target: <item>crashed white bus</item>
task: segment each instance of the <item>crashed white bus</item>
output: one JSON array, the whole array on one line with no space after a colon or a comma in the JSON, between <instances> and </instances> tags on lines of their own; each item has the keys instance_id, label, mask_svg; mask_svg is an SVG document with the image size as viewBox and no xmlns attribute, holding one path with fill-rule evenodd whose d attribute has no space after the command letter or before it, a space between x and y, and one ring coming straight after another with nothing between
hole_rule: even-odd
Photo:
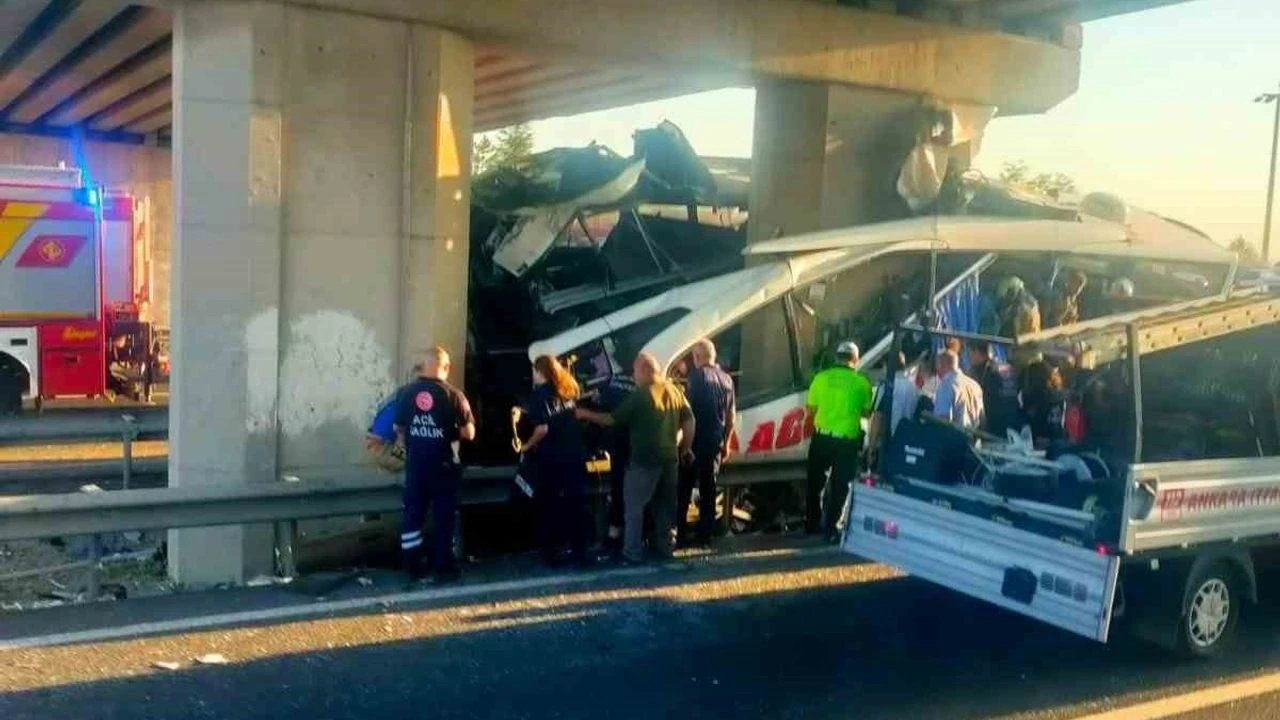
<instances>
[{"instance_id":1,"label":"crashed white bus","mask_svg":"<svg viewBox=\"0 0 1280 720\"><path fill-rule=\"evenodd\" d=\"M995 442L968 442L966 453L979 453L985 472L950 477L870 474L851 493L842 542L846 550L1099 641L1108 640L1113 618L1126 611L1140 635L1202 655L1216 653L1230 638L1243 603L1256 597L1254 569L1280 537L1280 417L1276 400L1280 371L1269 356L1243 348L1220 351L1214 343L1238 337L1274 348L1280 307L1263 288L1235 293L1235 257L1192 229L1102 197L1086 198L1076 220L957 216L923 217L763 242L748 248L748 268L670 290L529 347L529 358L546 353L570 359L585 387L597 386L621 371L639 350L649 350L676 375L691 345L701 337L712 337L739 386L741 449L733 463L758 464L802 459L811 431L804 400L808 379L836 341L853 338L864 347L863 368L882 378L900 320L890 299L903 295L955 335L973 334L977 303L992 279L1015 275L1047 288L1069 267L1083 271L1097 285L1123 278L1138 289L1122 308L1112 305L1079 323L1000 343L1081 358L1100 377L1113 377L1111 390L1134 398L1106 409L1118 446L1066 464L1093 468L1060 483L1072 493L1020 497L1019 472L1070 474L1040 453ZM1179 395L1168 386L1154 388L1142 365L1186 353L1178 372L1159 369L1160 382L1182 388L1184 395L1248 397L1261 403L1247 408L1245 430L1220 447L1176 448L1143 439L1144 412ZM1242 393L1202 374L1205 367L1234 361L1231 372L1260 374L1262 391ZM1127 431L1116 431L1117 408L1129 408ZM1167 424L1189 410L1165 407L1160 422ZM1129 353L1123 341L1136 336L1139 352Z\"/></svg>"}]
</instances>

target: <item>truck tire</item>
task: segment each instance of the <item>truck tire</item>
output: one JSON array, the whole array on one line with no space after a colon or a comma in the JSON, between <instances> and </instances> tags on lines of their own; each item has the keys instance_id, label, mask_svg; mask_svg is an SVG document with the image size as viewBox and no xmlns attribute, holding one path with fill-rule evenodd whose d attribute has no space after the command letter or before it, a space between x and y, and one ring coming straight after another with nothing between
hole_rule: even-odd
<instances>
[{"instance_id":1,"label":"truck tire","mask_svg":"<svg viewBox=\"0 0 1280 720\"><path fill-rule=\"evenodd\" d=\"M17 376L0 370L0 416L15 415L21 412L23 388Z\"/></svg>"},{"instance_id":2,"label":"truck tire","mask_svg":"<svg viewBox=\"0 0 1280 720\"><path fill-rule=\"evenodd\" d=\"M1188 657L1207 658L1218 656L1233 638L1244 600L1238 573L1231 563L1225 560L1218 560L1202 567L1190 576L1186 585L1178 633L1179 651Z\"/></svg>"}]
</instances>

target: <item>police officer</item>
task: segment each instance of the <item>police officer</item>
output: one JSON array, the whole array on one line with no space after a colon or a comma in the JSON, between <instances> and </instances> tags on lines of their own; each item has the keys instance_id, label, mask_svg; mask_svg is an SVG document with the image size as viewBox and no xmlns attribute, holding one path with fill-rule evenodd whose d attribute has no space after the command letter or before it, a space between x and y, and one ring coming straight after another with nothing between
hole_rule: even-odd
<instances>
[{"instance_id":1,"label":"police officer","mask_svg":"<svg viewBox=\"0 0 1280 720\"><path fill-rule=\"evenodd\" d=\"M814 418L815 433L810 444L807 462L806 532L810 534L824 533L828 539L835 539L836 522L843 507L849 484L856 477L863 443L861 421L872 413L873 405L873 388L867 377L857 369L860 361L860 350L854 342L844 341L837 346L835 364L815 375L808 390L807 403L810 415Z\"/></svg>"},{"instance_id":2,"label":"police officer","mask_svg":"<svg viewBox=\"0 0 1280 720\"><path fill-rule=\"evenodd\" d=\"M559 565L562 541L568 541L571 562L581 566L587 564L586 546L589 522L586 505L588 480L586 470L587 454L581 425L574 414L580 390L577 381L555 358L543 355L535 359L533 370L534 391L524 408L534 430L520 448L520 453L533 462L537 482L533 498L537 516L538 531L544 562L551 566Z\"/></svg>"},{"instance_id":3,"label":"police officer","mask_svg":"<svg viewBox=\"0 0 1280 720\"><path fill-rule=\"evenodd\" d=\"M476 430L471 408L463 393L447 382L450 366L449 354L440 346L426 353L418 378L400 390L395 424L396 430L406 449L405 478L401 546L405 568L412 579L423 575L423 523L429 506L433 517L433 532L430 559L434 567L437 581L455 580L460 575L452 554L452 540L461 482L461 470L455 444L460 440L474 440Z\"/></svg>"}]
</instances>

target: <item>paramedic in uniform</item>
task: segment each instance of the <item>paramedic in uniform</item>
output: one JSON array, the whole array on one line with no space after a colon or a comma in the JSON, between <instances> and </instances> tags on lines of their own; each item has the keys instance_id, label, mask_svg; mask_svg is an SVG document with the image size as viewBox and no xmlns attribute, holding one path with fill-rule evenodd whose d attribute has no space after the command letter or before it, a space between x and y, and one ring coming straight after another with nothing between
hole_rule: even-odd
<instances>
[{"instance_id":1,"label":"paramedic in uniform","mask_svg":"<svg viewBox=\"0 0 1280 720\"><path fill-rule=\"evenodd\" d=\"M873 408L873 390L870 381L857 369L861 353L855 343L847 341L839 344L836 351L836 364L816 374L810 384L806 402L816 430L808 451L806 499L806 533L813 534L823 532L829 538L834 538L836 522L843 507L849 484L856 476L862 449L862 419L870 416Z\"/></svg>"},{"instance_id":2,"label":"paramedic in uniform","mask_svg":"<svg viewBox=\"0 0 1280 720\"><path fill-rule=\"evenodd\" d=\"M537 517L537 532L544 562L551 567L561 563L561 544L569 544L569 560L582 567L588 564L586 548L590 520L587 509L588 478L586 469L587 455L582 428L575 416L576 402L581 391L574 377L554 357L543 355L536 358L533 367L534 391L524 408L534 428L532 434L520 447L520 453L534 462L536 483L533 499Z\"/></svg>"},{"instance_id":3,"label":"paramedic in uniform","mask_svg":"<svg viewBox=\"0 0 1280 720\"><path fill-rule=\"evenodd\" d=\"M405 569L413 579L423 574L423 525L428 507L432 510L433 524L430 559L438 581L455 580L459 573L452 554L452 540L461 482L461 469L454 445L460 440L473 440L477 432L469 402L462 393L447 382L450 365L449 355L442 347L436 347L426 354L418 378L400 390L395 421L396 431L404 443L406 452L401 545Z\"/></svg>"}]
</instances>

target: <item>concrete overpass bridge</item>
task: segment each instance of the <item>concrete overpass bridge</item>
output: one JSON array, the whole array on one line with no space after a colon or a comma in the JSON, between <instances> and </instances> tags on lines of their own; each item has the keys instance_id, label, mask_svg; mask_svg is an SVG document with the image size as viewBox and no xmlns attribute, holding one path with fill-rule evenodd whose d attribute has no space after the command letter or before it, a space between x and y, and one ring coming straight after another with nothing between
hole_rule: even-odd
<instances>
[{"instance_id":1,"label":"concrete overpass bridge","mask_svg":"<svg viewBox=\"0 0 1280 720\"><path fill-rule=\"evenodd\" d=\"M736 2L659 3L615 17L607 11L614 3L549 3L558 10L548 15L538 2L510 3L493 15L474 4L458 10L436 9L451 3L411 2L348 2L325 0L301 4L448 26L473 39L474 129L481 131L516 122L628 104L732 84L750 84L754 67L737 52L725 53L725 46L742 39L721 37L719 31L743 23L769 23L780 32L788 26L803 27L805 13L776 2L749 11ZM81 129L91 138L123 142L168 142L173 130L174 3L135 4L117 1L15 0L5 4L0 39L0 118L5 132L58 135ZM890 17L917 17L941 24L1062 43L1064 29L1072 24L1186 0L943 0L815 2L805 4L832 6L805 8L813 22L842 19L824 38L806 34L795 41L810 45L805 56L843 37L866 46L869 26L916 34L915 41L929 39L930 28ZM790 69L766 58L753 58L759 70L810 77L792 58ZM1062 88L1056 85L1042 99L1028 100L1025 110L1037 111ZM677 73L653 71L664 57L670 58ZM788 13L787 22L767 17L768 5ZM857 12L858 7L881 10L871 19ZM708 43L708 35L720 36L720 42ZM757 30L753 39L768 41Z\"/></svg>"},{"instance_id":2,"label":"concrete overpass bridge","mask_svg":"<svg viewBox=\"0 0 1280 720\"><path fill-rule=\"evenodd\" d=\"M926 102L994 107L1004 114L1042 112L1074 93L1078 82L1082 22L1180 0L512 0L269 0L126 3L109 0L14 0L0 7L0 131L7 133L1 161L41 162L69 152L29 138L82 136L96 146L94 175L108 184L130 184L143 164L172 184L172 266L173 386L170 475L172 484L274 482L283 474L342 471L362 462L358 439L373 400L394 386L416 354L437 342L459 350L465 345L470 152L473 131L737 84L757 87L751 232L770 236L876 220L885 187L916 131L915 115ZM171 572L187 583L237 582L271 567L271 530L248 527L179 531L170 538ZM143 145L147 162L114 148Z\"/></svg>"}]
</instances>

